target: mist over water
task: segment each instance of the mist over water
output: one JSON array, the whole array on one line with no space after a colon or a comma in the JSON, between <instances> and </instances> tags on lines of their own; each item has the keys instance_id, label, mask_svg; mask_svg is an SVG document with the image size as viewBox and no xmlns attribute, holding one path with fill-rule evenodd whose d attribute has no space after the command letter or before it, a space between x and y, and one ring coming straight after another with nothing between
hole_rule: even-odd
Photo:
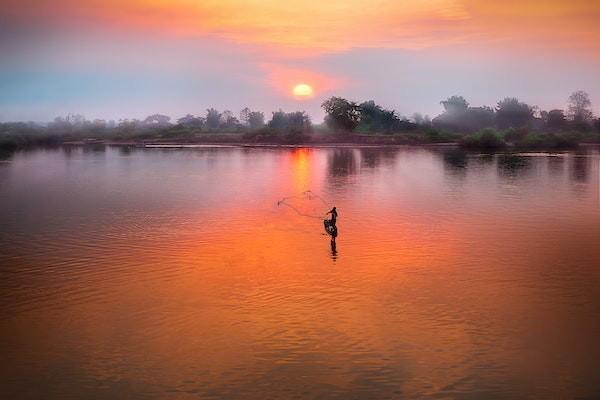
<instances>
[{"instance_id":1,"label":"mist over water","mask_svg":"<svg viewBox=\"0 0 600 400\"><path fill-rule=\"evenodd\" d=\"M88 146L17 153L0 161L0 352L2 356L0 391L7 398L252 398L594 398L600 396L600 349L600 152L592 149L577 152L480 155L458 151L399 148L151 148ZM337 206L339 235L334 247L319 218L332 206Z\"/></svg>"}]
</instances>

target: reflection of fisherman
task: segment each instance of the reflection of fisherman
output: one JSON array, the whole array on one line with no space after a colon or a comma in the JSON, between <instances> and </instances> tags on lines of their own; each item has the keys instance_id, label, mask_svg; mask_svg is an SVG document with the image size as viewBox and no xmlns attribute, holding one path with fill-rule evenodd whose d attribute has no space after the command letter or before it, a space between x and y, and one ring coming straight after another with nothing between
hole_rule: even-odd
<instances>
[{"instance_id":1,"label":"reflection of fisherman","mask_svg":"<svg viewBox=\"0 0 600 400\"><path fill-rule=\"evenodd\" d=\"M331 216L330 223L333 228L336 228L336 222L338 215L336 208L337 207L333 207L331 210L326 213L327 214L331 214Z\"/></svg>"}]
</instances>

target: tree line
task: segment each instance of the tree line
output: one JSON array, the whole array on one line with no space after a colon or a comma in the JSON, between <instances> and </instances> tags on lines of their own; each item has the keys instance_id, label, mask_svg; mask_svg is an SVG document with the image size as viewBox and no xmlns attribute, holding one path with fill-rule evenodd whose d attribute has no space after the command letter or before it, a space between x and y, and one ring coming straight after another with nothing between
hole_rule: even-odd
<instances>
[{"instance_id":1,"label":"tree line","mask_svg":"<svg viewBox=\"0 0 600 400\"><path fill-rule=\"evenodd\" d=\"M389 137L381 142L403 143L459 142L468 147L499 148L507 145L544 148L573 147L582 140L600 142L600 119L593 116L589 94L579 90L569 96L566 110L561 109L543 110L511 97L501 100L494 107L484 106L472 106L464 97L456 95L440 102L444 112L434 118L416 113L409 118L400 115L396 110L385 108L372 100L357 102L336 96L326 99L321 105L325 113L323 124L314 125L306 111L285 112L281 109L271 113L271 119L266 122L264 113L246 107L237 114L229 110L220 111L212 107L198 115L188 114L175 120L165 114L153 114L141 120L135 119L108 120L99 119L89 120L78 114L70 114L65 117L58 117L46 125L22 122L10 123L0 123L0 149L12 149L38 145L56 144L66 140L77 140L87 138L105 139L170 138L192 138L202 136L208 138L210 133L241 133L243 140L288 143L301 143L317 139L317 135L306 135L315 132L321 134L332 133L336 140L361 142L367 140L367 136Z\"/></svg>"},{"instance_id":2,"label":"tree line","mask_svg":"<svg viewBox=\"0 0 600 400\"><path fill-rule=\"evenodd\" d=\"M153 114L143 119L122 119L117 121L100 119L88 120L83 116L78 114L70 114L65 117L57 117L47 125L47 131L60 133L85 132L100 134L108 132L128 134L169 130L175 132L185 130L198 133L241 132L253 131L265 128L283 131L297 129L303 131L310 131L312 127L311 119L305 111L285 112L281 110L273 112L270 120L266 122L264 112L254 111L247 107L242 109L237 116L231 110L220 111L211 107L202 115L188 114L173 121L170 116L162 114ZM33 124L18 123L20 127Z\"/></svg>"},{"instance_id":3,"label":"tree line","mask_svg":"<svg viewBox=\"0 0 600 400\"><path fill-rule=\"evenodd\" d=\"M597 129L600 121L594 117L589 96L585 91L576 91L569 97L567 110L557 109L546 111L525 103L516 98L510 97L499 101L495 107L483 106L471 106L463 96L452 96L440 102L444 110L441 114L432 119L417 112L410 118L401 116L396 110L388 109L370 100L359 103L340 97L331 97L323 102L321 106L325 112L324 125L319 127L335 132L379 133L388 134L424 130L431 128L459 133L471 133L486 128L506 129L511 128L529 128L534 130L555 131L572 130L583 131ZM286 112L280 110L273 112L269 121L265 121L264 112L254 111L247 107L241 110L238 115L229 110L221 111L211 107L201 115L188 114L173 121L170 116L162 114L153 114L141 120L135 119L107 120L101 119L87 120L83 115L73 114L56 118L46 126L48 132L67 133L84 131L98 134L109 131L128 133L166 129L182 129L200 132L245 132L263 129L275 131L293 131L309 132L314 129L311 119L304 111ZM0 127L26 130L43 127L32 123L3 123Z\"/></svg>"},{"instance_id":4,"label":"tree line","mask_svg":"<svg viewBox=\"0 0 600 400\"><path fill-rule=\"evenodd\" d=\"M323 102L322 107L326 111L325 123L331 130L349 132L368 132L389 133L410 131L422 128L432 128L459 133L472 133L487 128L505 129L514 128L525 128L555 132L573 130L585 132L600 128L600 119L594 119L589 96L585 91L576 91L569 97L567 110L557 109L546 111L527 104L514 97L509 97L499 101L495 107L483 106L473 107L463 96L453 96L440 102L444 109L443 113L431 119L418 113L413 114L411 119L401 116L394 110L389 110L371 101L359 103L339 97L332 97Z\"/></svg>"}]
</instances>

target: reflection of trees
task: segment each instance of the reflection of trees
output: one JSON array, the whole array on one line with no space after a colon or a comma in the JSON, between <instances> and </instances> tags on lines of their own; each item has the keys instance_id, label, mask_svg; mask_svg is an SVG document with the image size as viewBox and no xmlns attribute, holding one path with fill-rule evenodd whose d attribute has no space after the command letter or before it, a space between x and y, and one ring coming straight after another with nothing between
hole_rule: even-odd
<instances>
[{"instance_id":1,"label":"reflection of trees","mask_svg":"<svg viewBox=\"0 0 600 400\"><path fill-rule=\"evenodd\" d=\"M134 148L132 146L128 146L127 145L123 146L118 146L118 150L120 155L123 156L127 156L131 154Z\"/></svg>"},{"instance_id":2,"label":"reflection of trees","mask_svg":"<svg viewBox=\"0 0 600 400\"><path fill-rule=\"evenodd\" d=\"M589 175L589 158L584 156L579 155L575 155L572 159L571 164L571 179L575 181L582 182L587 182Z\"/></svg>"},{"instance_id":3,"label":"reflection of trees","mask_svg":"<svg viewBox=\"0 0 600 400\"><path fill-rule=\"evenodd\" d=\"M501 176L512 177L517 177L522 174L530 168L531 163L528 157L519 156L517 155L507 154L498 156L497 160L498 171Z\"/></svg>"},{"instance_id":4,"label":"reflection of trees","mask_svg":"<svg viewBox=\"0 0 600 400\"><path fill-rule=\"evenodd\" d=\"M61 150L63 154L66 159L72 158L79 150L79 148L74 146L65 145L61 147Z\"/></svg>"},{"instance_id":5,"label":"reflection of trees","mask_svg":"<svg viewBox=\"0 0 600 400\"><path fill-rule=\"evenodd\" d=\"M495 157L491 154L482 154L478 159L479 163L482 165L486 165L493 164L494 158Z\"/></svg>"},{"instance_id":6,"label":"reflection of trees","mask_svg":"<svg viewBox=\"0 0 600 400\"><path fill-rule=\"evenodd\" d=\"M548 164L548 171L553 175L562 175L564 168L565 162L565 158L561 156L549 156L548 158L547 156Z\"/></svg>"},{"instance_id":7,"label":"reflection of trees","mask_svg":"<svg viewBox=\"0 0 600 400\"><path fill-rule=\"evenodd\" d=\"M328 156L328 169L329 175L334 177L345 176L356 173L357 167L357 163L355 155L354 150L350 149L334 149Z\"/></svg>"},{"instance_id":8,"label":"reflection of trees","mask_svg":"<svg viewBox=\"0 0 600 400\"><path fill-rule=\"evenodd\" d=\"M14 153L13 151L0 150L0 161L6 161L11 159ZM1 166L4 163L0 163ZM8 165L7 163L6 165Z\"/></svg>"},{"instance_id":9,"label":"reflection of trees","mask_svg":"<svg viewBox=\"0 0 600 400\"><path fill-rule=\"evenodd\" d=\"M106 145L102 143L89 143L91 144L86 144L82 146L83 153L102 153L106 152Z\"/></svg>"},{"instance_id":10,"label":"reflection of trees","mask_svg":"<svg viewBox=\"0 0 600 400\"><path fill-rule=\"evenodd\" d=\"M397 149L383 148L361 148L360 153L361 167L372 168L376 168L382 163L392 163L395 161L397 153Z\"/></svg>"},{"instance_id":11,"label":"reflection of trees","mask_svg":"<svg viewBox=\"0 0 600 400\"><path fill-rule=\"evenodd\" d=\"M443 154L444 164L445 167L448 172L457 173L464 173L468 163L467 154L465 151L458 149L453 149L448 151Z\"/></svg>"}]
</instances>

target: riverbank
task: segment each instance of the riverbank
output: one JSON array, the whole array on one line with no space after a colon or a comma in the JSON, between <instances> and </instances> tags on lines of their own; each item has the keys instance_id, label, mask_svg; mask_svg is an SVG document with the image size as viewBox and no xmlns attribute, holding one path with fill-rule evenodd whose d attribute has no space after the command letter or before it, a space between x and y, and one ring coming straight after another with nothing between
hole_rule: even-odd
<instances>
[{"instance_id":1,"label":"riverbank","mask_svg":"<svg viewBox=\"0 0 600 400\"><path fill-rule=\"evenodd\" d=\"M148 132L136 135L101 134L93 135L33 133L16 135L1 135L0 140L0 150L7 152L23 149L39 147L48 147L64 145L119 145L141 147L160 147L220 146L260 147L271 146L335 147L354 146L414 146L437 147L460 147L470 150L493 152L500 151L526 151L530 150L543 151L573 150L581 146L600 144L600 133L579 133L575 132L557 133L521 132L512 130L502 131L487 129L473 134L460 134L434 131L387 134L332 133L304 133L300 132L278 133L260 131L256 132L219 133L195 133L175 134L171 132Z\"/></svg>"},{"instance_id":2,"label":"riverbank","mask_svg":"<svg viewBox=\"0 0 600 400\"><path fill-rule=\"evenodd\" d=\"M459 146L460 142L456 141L434 142L428 141L418 135L372 135L350 134L325 135L321 134L298 134L268 135L240 133L216 133L191 136L173 137L134 138L88 139L65 141L64 144L73 145L85 145L96 144L142 146L183 146L206 145L255 146L309 146L313 147L330 146L392 146L396 145L409 146Z\"/></svg>"},{"instance_id":3,"label":"riverbank","mask_svg":"<svg viewBox=\"0 0 600 400\"><path fill-rule=\"evenodd\" d=\"M519 140L510 141L500 135L487 132L468 135L462 135L451 140L433 140L425 135L419 134L372 135L362 134L329 134L254 135L229 133L204 134L191 137L142 138L134 139L113 139L107 140L89 139L64 142L68 145L87 145L94 144L117 145L140 147L184 147L225 146L248 147L393 147L398 146L448 148L462 148L466 150L490 152L517 151L550 151L575 150L581 146L600 146L600 140L585 140L576 134L562 135L537 133L525 136Z\"/></svg>"}]
</instances>

